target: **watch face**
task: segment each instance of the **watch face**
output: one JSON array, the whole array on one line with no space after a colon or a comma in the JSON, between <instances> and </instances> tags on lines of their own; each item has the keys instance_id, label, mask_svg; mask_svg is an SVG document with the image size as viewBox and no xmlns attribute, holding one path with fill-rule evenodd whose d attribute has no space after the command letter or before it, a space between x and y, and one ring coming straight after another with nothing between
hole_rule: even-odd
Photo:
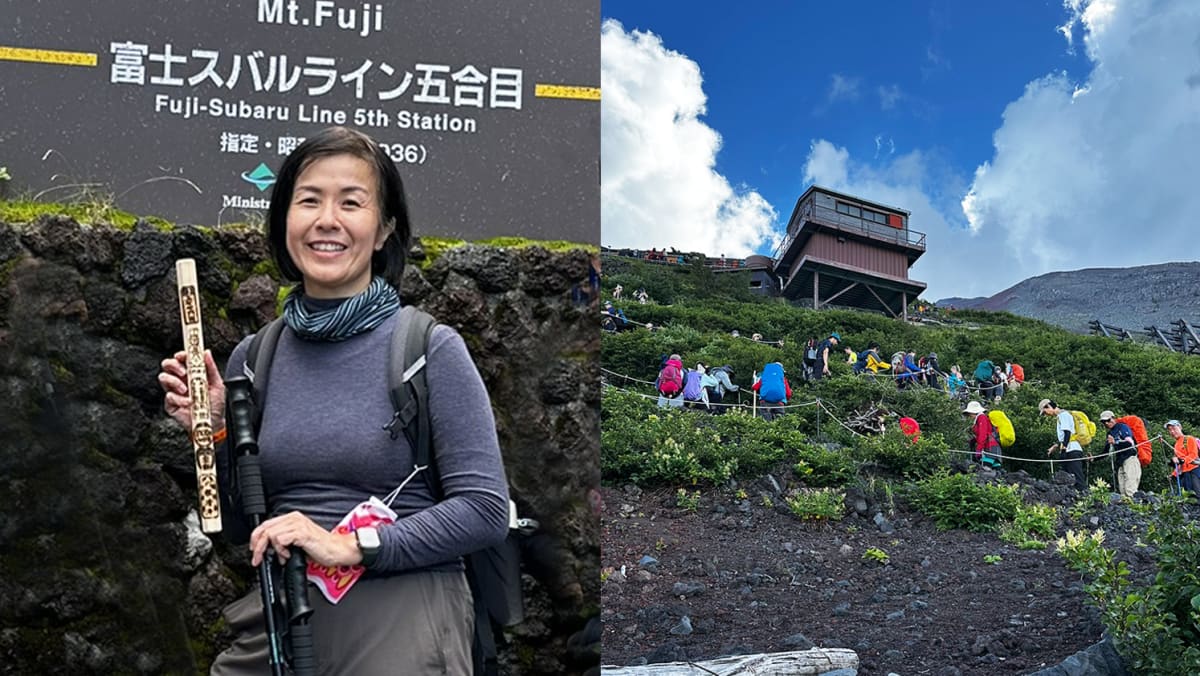
<instances>
[{"instance_id":1,"label":"watch face","mask_svg":"<svg viewBox=\"0 0 1200 676\"><path fill-rule=\"evenodd\" d=\"M359 545L365 550L373 550L378 549L380 545L380 541L378 533L376 529L372 527L363 527L356 530Z\"/></svg>"}]
</instances>

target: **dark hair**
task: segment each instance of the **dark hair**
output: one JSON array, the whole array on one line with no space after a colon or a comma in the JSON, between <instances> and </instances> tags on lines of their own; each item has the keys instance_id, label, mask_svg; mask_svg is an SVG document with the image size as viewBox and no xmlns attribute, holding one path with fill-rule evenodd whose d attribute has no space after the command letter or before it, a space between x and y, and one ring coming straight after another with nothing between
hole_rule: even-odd
<instances>
[{"instance_id":1,"label":"dark hair","mask_svg":"<svg viewBox=\"0 0 1200 676\"><path fill-rule=\"evenodd\" d=\"M371 274L381 276L395 287L399 287L411 238L411 229L402 180L394 163L377 143L364 133L344 127L336 126L327 128L308 138L287 156L278 173L271 197L267 216L268 242L271 255L284 278L293 282L302 282L302 275L287 250L287 216L298 176L315 161L337 155L350 155L368 162L378 180L378 204L381 228L391 224L392 230L380 250L373 253L371 260Z\"/></svg>"}]
</instances>

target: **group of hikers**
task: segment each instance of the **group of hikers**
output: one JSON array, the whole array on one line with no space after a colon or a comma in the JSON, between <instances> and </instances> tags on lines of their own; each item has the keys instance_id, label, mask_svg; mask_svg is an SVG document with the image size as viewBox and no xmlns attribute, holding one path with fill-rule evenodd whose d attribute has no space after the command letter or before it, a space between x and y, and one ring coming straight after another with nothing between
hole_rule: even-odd
<instances>
[{"instance_id":1,"label":"group of hikers","mask_svg":"<svg viewBox=\"0 0 1200 676\"><path fill-rule=\"evenodd\" d=\"M695 369L686 369L679 354L672 354L664 362L654 385L659 394L658 406L664 408L701 408L713 414L722 414L729 406L721 404L726 394L739 391L739 387L730 380L735 372L731 365L709 367L702 363L697 363Z\"/></svg>"},{"instance_id":2,"label":"group of hikers","mask_svg":"<svg viewBox=\"0 0 1200 676\"><path fill-rule=\"evenodd\" d=\"M1083 449L1097 439L1104 438L1103 453L1111 454L1118 492L1123 496L1130 497L1138 491L1143 469L1152 462L1152 441L1149 437L1145 421L1136 415L1117 416L1110 410L1103 410L1098 418L1103 429L1099 431L1084 412L1065 409L1052 399L1042 399L1038 405L1040 414L1056 419L1055 443L1047 449L1047 457L1057 453L1064 470L1073 475L1075 488L1081 492L1087 489L1083 460L1093 460L1095 456L1085 456ZM1011 422L1002 410L986 411L981 402L972 400L962 411L964 416L972 416L970 442L974 460L987 467L1000 468L1002 449L1015 443L1015 435ZM1173 442L1174 455L1169 458L1177 492L1187 491L1200 496L1200 445L1196 437L1183 434L1180 421L1173 419L1164 423L1164 429Z\"/></svg>"},{"instance_id":3,"label":"group of hikers","mask_svg":"<svg viewBox=\"0 0 1200 676\"><path fill-rule=\"evenodd\" d=\"M1084 448L1102 436L1105 452L1111 452L1119 494L1131 497L1138 489L1143 467L1150 463L1152 441L1147 438L1145 421L1134 415L1118 417L1109 409L1100 413L1101 435L1084 412L1064 410L1054 401L1046 398L1039 403L1040 414L1056 418L1056 443L1046 450L1048 456L1056 453L1063 469L1073 475L1075 487L1082 492L1087 489ZM999 402L1005 391L1020 387L1025 379L1024 368L1010 360L999 366L987 359L977 364L970 386L956 364L947 375L947 390L953 398L970 399L961 413L971 417L970 449L976 462L988 467L1000 468L1003 448L1015 442L1014 428L1002 410L987 411L981 401ZM879 357L879 344L872 342L861 354L842 344L841 335L835 331L822 341L809 340L804 361L804 378L817 381L830 375L830 361L840 346L855 373L891 371L901 389L918 382L941 390L936 352L917 359L914 350L897 352L887 363ZM728 394L740 390L733 382L734 368L729 364L712 368L700 362L689 370L678 353L665 358L655 383L660 408L696 408L720 415L729 407L723 402ZM768 421L783 413L794 392L781 362L766 363L749 388L756 394L756 414ZM1195 437L1184 435L1178 420L1169 420L1163 427L1174 441L1173 476L1178 491L1187 490L1200 495L1200 445ZM971 398L972 389L979 395Z\"/></svg>"}]
</instances>

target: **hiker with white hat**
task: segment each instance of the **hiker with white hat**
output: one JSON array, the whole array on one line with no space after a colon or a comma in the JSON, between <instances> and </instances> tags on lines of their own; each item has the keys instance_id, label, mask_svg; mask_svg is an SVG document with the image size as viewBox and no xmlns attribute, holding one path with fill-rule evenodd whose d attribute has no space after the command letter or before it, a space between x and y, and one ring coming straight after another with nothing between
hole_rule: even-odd
<instances>
[{"instance_id":1,"label":"hiker with white hat","mask_svg":"<svg viewBox=\"0 0 1200 676\"><path fill-rule=\"evenodd\" d=\"M1115 473L1118 491L1122 496L1131 498L1138 489L1142 470L1132 429L1126 424L1119 421L1111 410L1105 410L1100 415L1099 422L1107 429L1106 450L1111 451L1110 461L1117 469Z\"/></svg>"},{"instance_id":2,"label":"hiker with white hat","mask_svg":"<svg viewBox=\"0 0 1200 676\"><path fill-rule=\"evenodd\" d=\"M1175 440L1174 447L1175 451L1173 476L1175 476L1182 489L1186 489L1200 496L1200 472L1196 471L1200 461L1200 444L1194 436L1184 435L1179 421L1172 419L1163 426Z\"/></svg>"},{"instance_id":3,"label":"hiker with white hat","mask_svg":"<svg viewBox=\"0 0 1200 676\"><path fill-rule=\"evenodd\" d=\"M974 460L987 467L999 469L1001 465L1001 456L999 434L981 403L977 401L971 401L962 412L965 415L974 415L971 439Z\"/></svg>"}]
</instances>

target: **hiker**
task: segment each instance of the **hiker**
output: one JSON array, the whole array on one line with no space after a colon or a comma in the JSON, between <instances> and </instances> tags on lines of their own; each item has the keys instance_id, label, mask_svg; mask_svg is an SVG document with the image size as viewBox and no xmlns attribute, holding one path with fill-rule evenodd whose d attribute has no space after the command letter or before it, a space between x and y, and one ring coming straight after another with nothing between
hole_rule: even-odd
<instances>
[{"instance_id":1,"label":"hiker","mask_svg":"<svg viewBox=\"0 0 1200 676\"><path fill-rule=\"evenodd\" d=\"M851 366L852 370L856 364L858 360L858 355L849 345L844 346L843 350L847 357L846 363Z\"/></svg>"},{"instance_id":2,"label":"hiker","mask_svg":"<svg viewBox=\"0 0 1200 676\"><path fill-rule=\"evenodd\" d=\"M959 365L952 365L947 381L949 392L951 398L959 398L967 394L966 382L962 375Z\"/></svg>"},{"instance_id":3,"label":"hiker","mask_svg":"<svg viewBox=\"0 0 1200 676\"><path fill-rule=\"evenodd\" d=\"M697 368L693 370L689 370L684 374L683 399L685 408L698 408L699 404L703 403L705 409L709 409L709 403L707 390L702 385L703 378L705 374L705 370L703 364L697 364Z\"/></svg>"},{"instance_id":4,"label":"hiker","mask_svg":"<svg viewBox=\"0 0 1200 676\"><path fill-rule=\"evenodd\" d=\"M879 345L875 342L870 342L866 350L859 353L857 359L852 366L852 372L856 374L862 373L869 368L873 357L875 362L880 362L878 354ZM847 346L847 350L851 349Z\"/></svg>"},{"instance_id":5,"label":"hiker","mask_svg":"<svg viewBox=\"0 0 1200 676\"><path fill-rule=\"evenodd\" d=\"M1062 409L1053 401L1049 399L1042 399L1039 403L1039 409L1043 415L1056 417L1056 430L1055 437L1058 441L1047 450L1047 456L1051 455L1056 450L1061 451L1064 469L1074 476L1076 489L1082 492L1086 491L1087 485L1082 462L1083 450L1079 442L1073 438L1076 433L1075 421L1070 411Z\"/></svg>"},{"instance_id":6,"label":"hiker","mask_svg":"<svg viewBox=\"0 0 1200 676\"><path fill-rule=\"evenodd\" d=\"M925 375L925 383L930 387L934 389L941 389L939 374L940 371L936 352L931 352L925 359L923 367Z\"/></svg>"},{"instance_id":7,"label":"hiker","mask_svg":"<svg viewBox=\"0 0 1200 676\"><path fill-rule=\"evenodd\" d=\"M1138 489L1141 476L1141 464L1138 459L1136 443L1131 428L1123 422L1119 422L1112 411L1106 410L1100 414L1099 422L1108 430L1106 447L1106 451L1113 452L1113 461L1118 469L1116 479L1118 491L1122 496L1131 498Z\"/></svg>"},{"instance_id":8,"label":"hiker","mask_svg":"<svg viewBox=\"0 0 1200 676\"><path fill-rule=\"evenodd\" d=\"M312 637L321 673L424 673L435 663L443 673L472 673L473 603L462 556L502 543L508 534L509 496L489 396L461 336L451 326L439 323L430 335L425 366L434 454L445 500L438 500L428 475L403 484L412 474L416 454L404 433L392 436L384 425L396 415L388 395L388 356L401 305L398 292L412 231L402 183L395 164L373 139L345 127L331 127L312 135L288 155L279 170L266 218L268 246L276 267L287 281L297 283L284 302L282 331L274 353L269 395L263 403L258 439L269 517L249 534L250 564L258 566L270 548L285 557L299 546L311 563L334 570L362 566L367 570L335 605L321 593L310 593ZM257 587L222 611L235 642L216 657L210 673L219 675L268 672L268 645L260 591ZM239 504L231 485L230 449L224 439L226 385L210 353L205 356L221 491L229 504ZM162 361L159 377L166 413L188 431L192 430L184 351ZM382 498L403 485L391 507L397 516L347 533L333 529L371 496ZM234 349L226 368L226 378L242 376L250 341L247 337ZM226 534L235 538L243 512L227 507L222 510Z\"/></svg>"},{"instance_id":9,"label":"hiker","mask_svg":"<svg viewBox=\"0 0 1200 676\"><path fill-rule=\"evenodd\" d=\"M920 374L919 369L914 359L915 354L912 350L907 352L900 352L893 356L893 365L894 373L898 374L896 378L897 388L901 390L905 389L910 385L916 382ZM896 359L897 354L899 357L899 368L896 367L897 359Z\"/></svg>"},{"instance_id":10,"label":"hiker","mask_svg":"<svg viewBox=\"0 0 1200 676\"><path fill-rule=\"evenodd\" d=\"M994 397L993 388L993 377L995 370L994 364L989 360L982 360L977 366L974 372L974 376L976 384L979 389L979 396L984 399L990 399Z\"/></svg>"},{"instance_id":11,"label":"hiker","mask_svg":"<svg viewBox=\"0 0 1200 676\"><path fill-rule=\"evenodd\" d=\"M1011 361L1006 361L1005 370L1008 377L1008 388L1015 391L1024 383L1025 377L1023 366Z\"/></svg>"},{"instance_id":12,"label":"hiker","mask_svg":"<svg viewBox=\"0 0 1200 676\"><path fill-rule=\"evenodd\" d=\"M657 402L658 408L682 408L684 404L683 394L684 384L684 370L681 357L677 354L671 354L663 363L655 383L655 387L659 395Z\"/></svg>"},{"instance_id":13,"label":"hiker","mask_svg":"<svg viewBox=\"0 0 1200 676\"><path fill-rule=\"evenodd\" d=\"M702 384L708 392L708 399L711 406L711 412L716 415L722 414L730 407L721 405L726 393L738 391L739 387L730 381L735 372L731 365L727 364L709 369Z\"/></svg>"},{"instance_id":14,"label":"hiker","mask_svg":"<svg viewBox=\"0 0 1200 676\"><path fill-rule=\"evenodd\" d=\"M984 466L996 469L1001 467L1001 454L999 434L981 403L973 400L961 411L965 415L973 415L971 434L971 448L974 460Z\"/></svg>"},{"instance_id":15,"label":"hiker","mask_svg":"<svg viewBox=\"0 0 1200 676\"><path fill-rule=\"evenodd\" d=\"M752 386L752 390L758 394L760 401L759 406L763 420L770 421L785 412L783 408L792 394L792 390L786 378L782 364L778 362L773 362L766 365L758 378Z\"/></svg>"},{"instance_id":16,"label":"hiker","mask_svg":"<svg viewBox=\"0 0 1200 676\"><path fill-rule=\"evenodd\" d=\"M820 380L822 377L830 375L829 365L830 363L831 350L839 344L841 337L838 332L832 332L828 338L820 342L816 348L816 357L813 367L813 380Z\"/></svg>"},{"instance_id":17,"label":"hiker","mask_svg":"<svg viewBox=\"0 0 1200 676\"><path fill-rule=\"evenodd\" d=\"M622 296L623 288L622 284L617 284L614 289L612 295L613 300L620 300Z\"/></svg>"},{"instance_id":18,"label":"hiker","mask_svg":"<svg viewBox=\"0 0 1200 676\"><path fill-rule=\"evenodd\" d=\"M1174 467L1171 476L1176 477L1181 488L1190 491L1194 494L1200 495L1200 472L1195 471L1200 462L1199 451L1196 437L1182 434L1181 423L1177 420L1170 420L1163 426L1174 439L1175 454L1173 460Z\"/></svg>"},{"instance_id":19,"label":"hiker","mask_svg":"<svg viewBox=\"0 0 1200 676\"><path fill-rule=\"evenodd\" d=\"M1006 390L1007 382L1007 377L1003 369L996 368L993 374L992 379L993 386L992 393L995 403L999 403Z\"/></svg>"}]
</instances>

